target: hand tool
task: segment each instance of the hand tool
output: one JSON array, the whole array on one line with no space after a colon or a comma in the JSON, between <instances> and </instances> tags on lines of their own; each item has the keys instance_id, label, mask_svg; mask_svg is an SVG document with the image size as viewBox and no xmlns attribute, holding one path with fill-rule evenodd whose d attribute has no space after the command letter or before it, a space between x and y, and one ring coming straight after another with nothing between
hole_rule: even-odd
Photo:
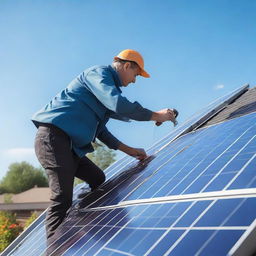
<instances>
[{"instance_id":1,"label":"hand tool","mask_svg":"<svg viewBox=\"0 0 256 256\"><path fill-rule=\"evenodd\" d=\"M175 120L173 122L175 127L178 123L176 119L179 113L178 112L176 109L171 109L174 113ZM156 122L156 125L159 126L163 123L161 122Z\"/></svg>"}]
</instances>

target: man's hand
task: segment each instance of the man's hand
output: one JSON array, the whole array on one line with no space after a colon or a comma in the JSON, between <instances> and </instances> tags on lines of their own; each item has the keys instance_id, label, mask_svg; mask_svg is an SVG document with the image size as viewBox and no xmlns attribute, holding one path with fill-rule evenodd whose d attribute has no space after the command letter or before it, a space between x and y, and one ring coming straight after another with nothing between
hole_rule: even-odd
<instances>
[{"instance_id":1,"label":"man's hand","mask_svg":"<svg viewBox=\"0 0 256 256\"><path fill-rule=\"evenodd\" d=\"M138 159L139 160L143 160L148 157L147 156L147 155L144 149L140 148L133 148L126 145L122 143L120 144L118 149L129 155Z\"/></svg>"},{"instance_id":2,"label":"man's hand","mask_svg":"<svg viewBox=\"0 0 256 256\"><path fill-rule=\"evenodd\" d=\"M140 148L130 148L129 152L126 154L130 154L129 155L134 157L138 159L138 160L142 160L146 158L147 156L147 155L144 149Z\"/></svg>"},{"instance_id":3,"label":"man's hand","mask_svg":"<svg viewBox=\"0 0 256 256\"><path fill-rule=\"evenodd\" d=\"M153 114L151 118L151 120L152 120L156 121L156 125L158 126L162 124L163 122L168 121L173 121L171 122L175 123L175 115L173 110L171 109L162 109L162 110L155 112L153 112Z\"/></svg>"}]
</instances>

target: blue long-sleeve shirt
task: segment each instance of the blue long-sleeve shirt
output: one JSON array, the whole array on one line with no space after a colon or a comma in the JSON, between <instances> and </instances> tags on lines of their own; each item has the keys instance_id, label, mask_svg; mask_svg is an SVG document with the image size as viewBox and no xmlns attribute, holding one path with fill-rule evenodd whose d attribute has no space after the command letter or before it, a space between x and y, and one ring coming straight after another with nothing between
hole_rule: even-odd
<instances>
[{"instance_id":1,"label":"blue long-sleeve shirt","mask_svg":"<svg viewBox=\"0 0 256 256\"><path fill-rule=\"evenodd\" d=\"M121 95L122 92L120 88L122 85L117 72L112 66L94 66L84 71L77 77L63 90L58 94L43 108L33 115L32 120L37 127L39 123L48 123L56 126L66 132L71 139L73 148L77 155L82 158L86 153L94 151L91 143L96 137L104 143L110 148L117 149L120 141L111 134L105 126L109 118L113 118L126 121L130 119L141 121L147 121L151 119L152 111L142 107L137 101L133 103Z\"/></svg>"}]
</instances>

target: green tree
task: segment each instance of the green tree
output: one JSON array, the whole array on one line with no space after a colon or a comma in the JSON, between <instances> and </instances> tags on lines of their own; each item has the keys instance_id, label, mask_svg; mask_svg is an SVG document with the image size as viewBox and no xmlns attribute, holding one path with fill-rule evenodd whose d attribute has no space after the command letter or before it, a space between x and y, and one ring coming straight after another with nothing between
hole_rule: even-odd
<instances>
[{"instance_id":1,"label":"green tree","mask_svg":"<svg viewBox=\"0 0 256 256\"><path fill-rule=\"evenodd\" d=\"M94 151L94 152L87 154L87 157L92 161L99 167L103 170L107 168L109 166L115 161L115 157L116 155L114 151L108 148L102 143L98 141L95 143L93 143ZM75 184L76 185L84 181L77 178L76 177L74 185Z\"/></svg>"},{"instance_id":2,"label":"green tree","mask_svg":"<svg viewBox=\"0 0 256 256\"><path fill-rule=\"evenodd\" d=\"M1 189L7 193L14 193L14 194L22 192L34 187L36 185L39 187L46 187L48 186L48 182L46 177L42 168L36 168L29 164L29 163L22 161L24 162L18 163L14 163L9 166L9 169L6 175L2 180L0 184Z\"/></svg>"},{"instance_id":3,"label":"green tree","mask_svg":"<svg viewBox=\"0 0 256 256\"><path fill-rule=\"evenodd\" d=\"M4 187L3 187L1 183L0 184L0 195L6 193L7 192Z\"/></svg>"},{"instance_id":4,"label":"green tree","mask_svg":"<svg viewBox=\"0 0 256 256\"><path fill-rule=\"evenodd\" d=\"M98 141L95 143L93 143L94 151L94 152L87 154L87 157L92 161L99 167L103 170L105 169L112 164L115 160L115 151L108 148L102 143Z\"/></svg>"}]
</instances>

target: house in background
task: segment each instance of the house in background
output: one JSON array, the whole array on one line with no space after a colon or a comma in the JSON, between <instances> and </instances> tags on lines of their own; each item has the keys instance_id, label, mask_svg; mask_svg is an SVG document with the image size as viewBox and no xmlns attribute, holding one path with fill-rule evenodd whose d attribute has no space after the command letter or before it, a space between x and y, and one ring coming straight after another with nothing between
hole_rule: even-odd
<instances>
[{"instance_id":1,"label":"house in background","mask_svg":"<svg viewBox=\"0 0 256 256\"><path fill-rule=\"evenodd\" d=\"M0 211L8 211L16 214L17 218L17 222L18 221L22 224L30 217L33 212L36 212L38 216L47 208L50 202L49 197L50 199L50 189L47 187L38 187L36 186L33 188L18 194L9 195L3 194L5 195L0 195Z\"/></svg>"}]
</instances>

